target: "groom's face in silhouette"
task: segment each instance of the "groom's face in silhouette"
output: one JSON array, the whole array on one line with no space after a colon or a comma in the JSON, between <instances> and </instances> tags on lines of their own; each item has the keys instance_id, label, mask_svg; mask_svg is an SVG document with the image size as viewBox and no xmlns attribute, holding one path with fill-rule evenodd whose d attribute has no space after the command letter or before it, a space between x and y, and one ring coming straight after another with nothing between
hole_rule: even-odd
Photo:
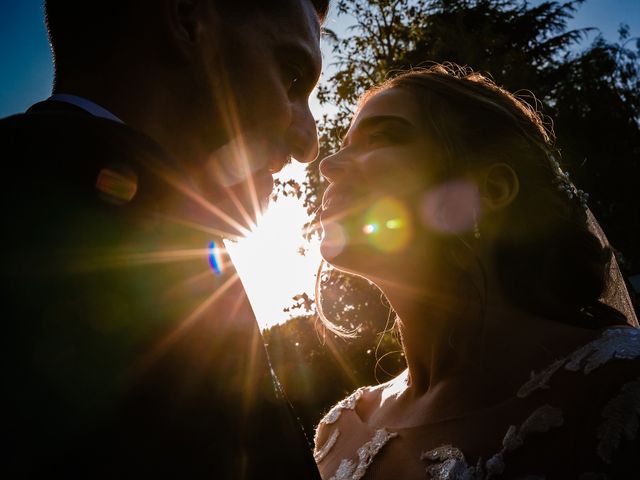
<instances>
[{"instance_id":1,"label":"groom's face in silhouette","mask_svg":"<svg viewBox=\"0 0 640 480\"><path fill-rule=\"evenodd\" d=\"M211 29L209 58L214 60L207 65L210 84L222 117L229 121L237 121L241 130L254 129L270 133L284 143L296 160L307 161L315 158L317 146L315 123L308 106L308 98L320 75L321 57L319 46L320 26L317 14L310 0L278 0L265 2L266 6L245 7L249 12L240 12L219 10L219 15ZM231 134L237 133L230 124Z\"/></svg>"},{"instance_id":2,"label":"groom's face in silhouette","mask_svg":"<svg viewBox=\"0 0 640 480\"><path fill-rule=\"evenodd\" d=\"M46 0L45 6L56 62L56 83L61 93L76 92L91 97L97 90L109 109L114 102L122 107L124 121L155 139L181 162L208 202L218 205L246 226L265 203L272 191L272 175L292 158L307 163L317 155L316 126L308 107L308 97L318 78L321 65L319 6L329 0L107 0Z\"/></svg>"},{"instance_id":3,"label":"groom's face in silhouette","mask_svg":"<svg viewBox=\"0 0 640 480\"><path fill-rule=\"evenodd\" d=\"M202 124L212 129L203 131L206 142L211 140L214 153L206 163L203 173L197 175L230 189L252 216L255 206L263 207L273 188L272 174L278 171L293 158L304 163L314 159L317 153L317 139L315 122L308 107L308 98L317 81L321 66L321 56L319 47L320 25L317 13L310 0L280 0L262 5L246 5L242 7L226 7L214 2L202 14L202 39L198 46L202 57L196 59L196 75Z\"/></svg>"}]
</instances>

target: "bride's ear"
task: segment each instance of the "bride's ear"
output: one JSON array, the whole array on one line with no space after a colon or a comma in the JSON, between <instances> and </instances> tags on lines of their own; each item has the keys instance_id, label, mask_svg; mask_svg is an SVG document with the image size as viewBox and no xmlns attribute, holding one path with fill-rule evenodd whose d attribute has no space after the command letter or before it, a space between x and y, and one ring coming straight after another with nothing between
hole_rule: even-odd
<instances>
[{"instance_id":1,"label":"bride's ear","mask_svg":"<svg viewBox=\"0 0 640 480\"><path fill-rule=\"evenodd\" d=\"M479 184L480 195L484 210L495 211L500 210L510 205L518 195L520 186L518 176L514 169L509 165L505 163L495 163L483 169L480 173Z\"/></svg>"}]
</instances>

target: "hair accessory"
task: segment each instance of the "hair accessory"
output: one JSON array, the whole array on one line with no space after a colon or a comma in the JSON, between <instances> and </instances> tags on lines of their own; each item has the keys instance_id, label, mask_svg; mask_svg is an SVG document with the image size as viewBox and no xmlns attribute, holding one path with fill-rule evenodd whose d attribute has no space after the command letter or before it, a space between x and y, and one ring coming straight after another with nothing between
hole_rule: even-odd
<instances>
[{"instance_id":1,"label":"hair accessory","mask_svg":"<svg viewBox=\"0 0 640 480\"><path fill-rule=\"evenodd\" d=\"M588 207L589 194L580 189L577 188L569 178L569 173L563 171L559 163L554 155L548 152L548 157L554 171L556 178L554 182L559 190L564 192L568 197L570 199L577 198L581 206L586 210Z\"/></svg>"}]
</instances>

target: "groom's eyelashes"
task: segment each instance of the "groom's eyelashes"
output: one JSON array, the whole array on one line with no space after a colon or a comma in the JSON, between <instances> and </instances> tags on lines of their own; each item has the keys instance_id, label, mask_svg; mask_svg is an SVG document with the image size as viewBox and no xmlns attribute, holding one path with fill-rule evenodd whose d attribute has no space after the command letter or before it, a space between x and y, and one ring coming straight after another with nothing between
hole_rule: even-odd
<instances>
[{"instance_id":1,"label":"groom's eyelashes","mask_svg":"<svg viewBox=\"0 0 640 480\"><path fill-rule=\"evenodd\" d=\"M295 46L284 45L278 48L277 53L284 84L291 93L309 94L315 85L319 77L319 65L316 66L312 56L306 51Z\"/></svg>"},{"instance_id":2,"label":"groom's eyelashes","mask_svg":"<svg viewBox=\"0 0 640 480\"><path fill-rule=\"evenodd\" d=\"M282 67L283 75L283 82L286 88L289 92L299 87L304 80L304 73L300 67L294 64L289 63Z\"/></svg>"}]
</instances>

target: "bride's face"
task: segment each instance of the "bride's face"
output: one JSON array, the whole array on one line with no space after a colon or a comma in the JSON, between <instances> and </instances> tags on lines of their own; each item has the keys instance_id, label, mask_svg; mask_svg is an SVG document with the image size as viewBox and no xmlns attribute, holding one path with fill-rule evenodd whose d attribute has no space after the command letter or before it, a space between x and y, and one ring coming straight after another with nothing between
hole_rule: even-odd
<instances>
[{"instance_id":1,"label":"bride's face","mask_svg":"<svg viewBox=\"0 0 640 480\"><path fill-rule=\"evenodd\" d=\"M423 273L435 266L434 257L440 257L437 238L445 234L468 232L473 226L478 192L473 185L460 179L443 181L444 163L437 147L424 132L423 122L415 100L407 91L390 89L376 94L367 101L354 119L339 152L321 161L320 172L330 182L322 201L321 221L324 233L321 248L322 255L331 264L339 269L364 276L377 283L381 279L410 281L423 279Z\"/></svg>"}]
</instances>

